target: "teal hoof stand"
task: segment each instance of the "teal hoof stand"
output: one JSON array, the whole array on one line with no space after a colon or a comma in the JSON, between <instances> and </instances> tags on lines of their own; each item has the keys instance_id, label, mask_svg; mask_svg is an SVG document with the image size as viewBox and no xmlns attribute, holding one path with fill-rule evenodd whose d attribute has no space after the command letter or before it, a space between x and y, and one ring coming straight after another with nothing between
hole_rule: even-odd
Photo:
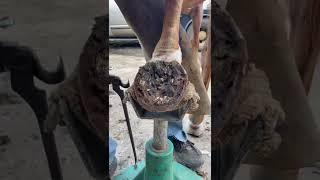
<instances>
[{"instance_id":1,"label":"teal hoof stand","mask_svg":"<svg viewBox=\"0 0 320 180\"><path fill-rule=\"evenodd\" d=\"M157 152L153 150L152 145L152 140L150 140L145 144L146 150L146 160L138 163L136 167L134 166L129 167L118 175L112 178L114 180L201 180L202 178L193 171L186 167L174 161L173 154L174 147L170 140L167 141L167 150L164 152Z\"/></svg>"}]
</instances>

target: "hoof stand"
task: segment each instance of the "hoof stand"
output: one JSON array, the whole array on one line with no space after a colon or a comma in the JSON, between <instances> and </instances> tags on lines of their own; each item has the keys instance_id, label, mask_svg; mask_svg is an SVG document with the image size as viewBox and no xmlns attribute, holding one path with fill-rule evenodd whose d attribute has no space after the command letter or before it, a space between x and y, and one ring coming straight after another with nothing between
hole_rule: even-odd
<instances>
[{"instance_id":1,"label":"hoof stand","mask_svg":"<svg viewBox=\"0 0 320 180\"><path fill-rule=\"evenodd\" d=\"M173 149L174 151L173 144L168 140L167 151L159 153L153 151L152 144L153 140L149 140L145 145L146 149L146 160L138 163L136 167L132 166L126 169L118 175L112 178L112 180L200 180L203 178L194 172L186 167L174 161L173 154Z\"/></svg>"}]
</instances>

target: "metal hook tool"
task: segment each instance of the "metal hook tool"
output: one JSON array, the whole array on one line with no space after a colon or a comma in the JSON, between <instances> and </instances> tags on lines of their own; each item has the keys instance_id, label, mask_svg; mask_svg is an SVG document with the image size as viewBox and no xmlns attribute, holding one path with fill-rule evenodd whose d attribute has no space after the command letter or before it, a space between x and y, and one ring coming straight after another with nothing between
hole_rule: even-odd
<instances>
[{"instance_id":1,"label":"metal hook tool","mask_svg":"<svg viewBox=\"0 0 320 180\"><path fill-rule=\"evenodd\" d=\"M126 84L122 83L121 79L118 77L113 75L109 75L109 84L112 84L113 90L119 95L121 100L124 113L126 122L127 124L129 135L133 151L135 163L135 166L133 167L137 168L137 158L134 141L133 138L132 131L129 118L128 112L126 104L127 103L123 100L125 99L124 92L120 87L127 88L130 86L129 81Z\"/></svg>"}]
</instances>

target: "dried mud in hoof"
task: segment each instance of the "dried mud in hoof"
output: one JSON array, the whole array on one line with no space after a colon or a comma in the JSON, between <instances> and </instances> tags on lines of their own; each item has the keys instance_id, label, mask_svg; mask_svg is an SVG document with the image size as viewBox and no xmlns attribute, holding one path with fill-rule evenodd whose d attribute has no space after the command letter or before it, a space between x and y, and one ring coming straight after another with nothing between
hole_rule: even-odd
<instances>
[{"instance_id":1,"label":"dried mud in hoof","mask_svg":"<svg viewBox=\"0 0 320 180\"><path fill-rule=\"evenodd\" d=\"M139 68L139 70L135 78L131 94L136 101L144 108L149 111L154 112L163 112L178 109L179 104L183 97L185 93L188 82L188 78L186 72L183 68L178 62L174 61L170 62L158 61L153 61L147 63L143 66Z\"/></svg>"}]
</instances>

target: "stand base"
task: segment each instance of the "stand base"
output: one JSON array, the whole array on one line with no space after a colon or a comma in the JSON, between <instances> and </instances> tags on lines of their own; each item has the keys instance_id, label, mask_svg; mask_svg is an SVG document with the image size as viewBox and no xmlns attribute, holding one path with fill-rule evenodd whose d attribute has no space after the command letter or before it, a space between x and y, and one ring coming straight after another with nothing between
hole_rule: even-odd
<instances>
[{"instance_id":1,"label":"stand base","mask_svg":"<svg viewBox=\"0 0 320 180\"><path fill-rule=\"evenodd\" d=\"M152 140L149 140L146 144L146 161L142 161L137 164L137 167L131 166L113 178L113 180L202 180L202 177L198 175L190 169L178 163L173 160L173 144L168 139L168 147L166 152L160 152L160 153L153 151L152 146Z\"/></svg>"},{"instance_id":2,"label":"stand base","mask_svg":"<svg viewBox=\"0 0 320 180\"><path fill-rule=\"evenodd\" d=\"M112 179L115 180L148 180L144 178L145 166L145 161L141 161L141 162L137 164L137 168L135 170L134 166L132 166L126 169L117 176ZM173 180L202 180L202 177L198 175L193 171L186 167L174 161L172 165L173 165ZM159 179L161 178L160 176Z\"/></svg>"}]
</instances>

